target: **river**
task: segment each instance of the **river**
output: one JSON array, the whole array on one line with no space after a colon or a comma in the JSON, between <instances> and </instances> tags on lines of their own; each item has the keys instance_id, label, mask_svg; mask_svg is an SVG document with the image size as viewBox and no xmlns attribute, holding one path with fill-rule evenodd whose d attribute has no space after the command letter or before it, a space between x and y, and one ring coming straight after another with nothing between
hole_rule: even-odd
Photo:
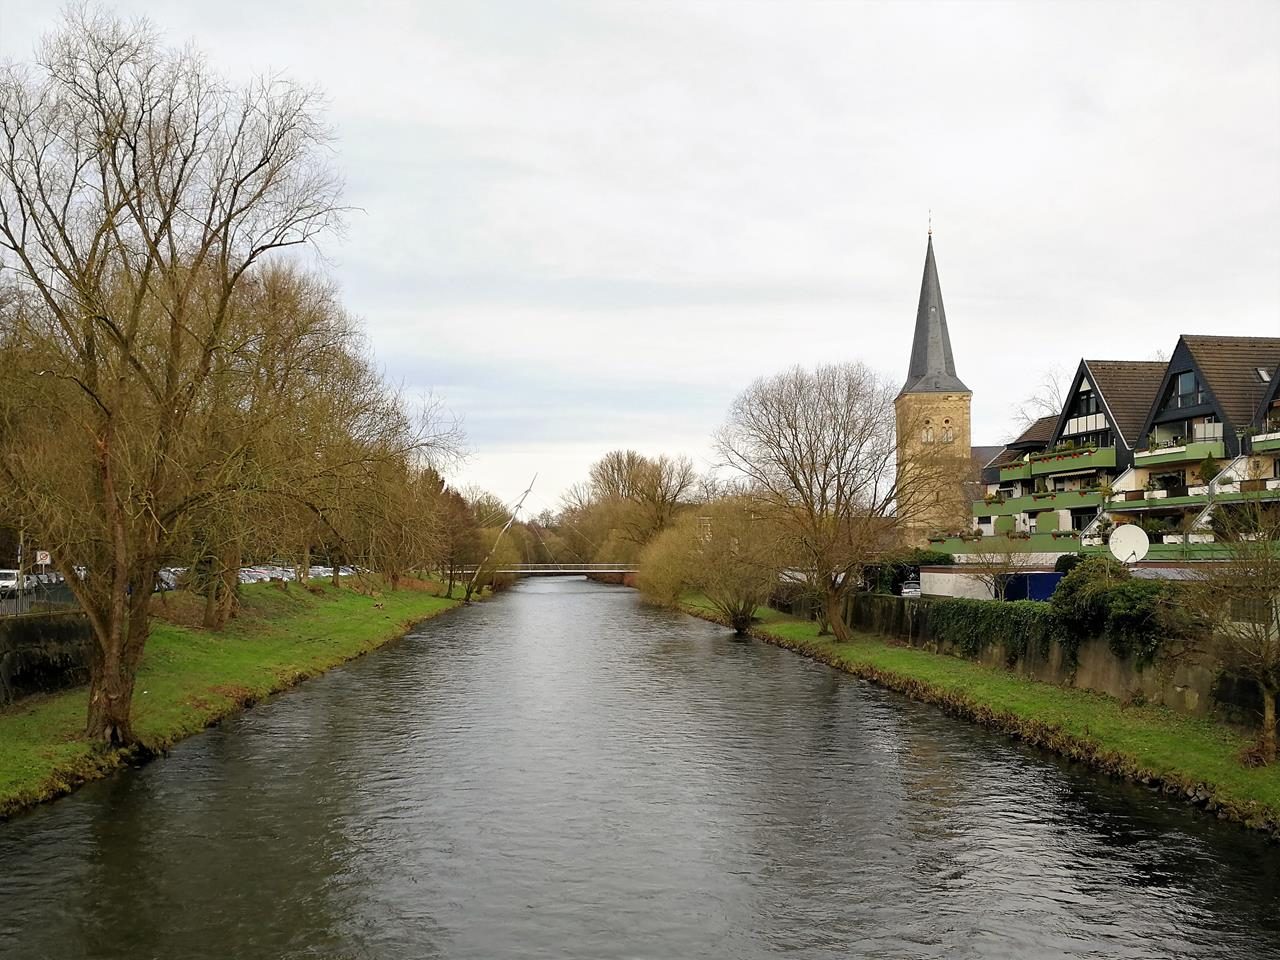
<instances>
[{"instance_id":1,"label":"river","mask_svg":"<svg viewBox=\"0 0 1280 960\"><path fill-rule=\"evenodd\" d=\"M1280 958L1280 870L1276 847L1139 787L1119 784L766 644L738 641L718 626L641 605L633 591L570 579L528 580L498 599L425 623L401 641L295 689L178 746L167 758L87 787L0 828L0 956L25 960L252 958L583 958L998 958Z\"/></svg>"}]
</instances>

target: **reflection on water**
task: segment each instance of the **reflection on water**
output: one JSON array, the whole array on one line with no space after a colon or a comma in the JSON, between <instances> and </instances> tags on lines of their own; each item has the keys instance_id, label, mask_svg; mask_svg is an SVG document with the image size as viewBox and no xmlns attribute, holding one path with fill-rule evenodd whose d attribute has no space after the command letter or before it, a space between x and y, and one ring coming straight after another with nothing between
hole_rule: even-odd
<instances>
[{"instance_id":1,"label":"reflection on water","mask_svg":"<svg viewBox=\"0 0 1280 960\"><path fill-rule=\"evenodd\" d=\"M424 625L404 641L325 676L181 745L168 759L105 781L0 828L0 956L20 958L494 958L1017 957L1280 957L1280 874L1275 847L1141 789L1111 782L775 648L736 641L719 627L641 606L631 591L566 579L527 582L505 597Z\"/></svg>"}]
</instances>

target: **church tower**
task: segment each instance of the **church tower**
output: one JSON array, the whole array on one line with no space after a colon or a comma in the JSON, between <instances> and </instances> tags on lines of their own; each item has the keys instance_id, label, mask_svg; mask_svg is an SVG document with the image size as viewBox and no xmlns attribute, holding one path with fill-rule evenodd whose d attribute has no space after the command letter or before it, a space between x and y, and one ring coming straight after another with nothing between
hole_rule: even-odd
<instances>
[{"instance_id":1,"label":"church tower","mask_svg":"<svg viewBox=\"0 0 1280 960\"><path fill-rule=\"evenodd\" d=\"M930 533L968 529L970 524L966 485L971 473L970 389L957 377L936 265L930 229L907 380L894 401L899 455L899 486L898 509L911 540L921 545Z\"/></svg>"}]
</instances>

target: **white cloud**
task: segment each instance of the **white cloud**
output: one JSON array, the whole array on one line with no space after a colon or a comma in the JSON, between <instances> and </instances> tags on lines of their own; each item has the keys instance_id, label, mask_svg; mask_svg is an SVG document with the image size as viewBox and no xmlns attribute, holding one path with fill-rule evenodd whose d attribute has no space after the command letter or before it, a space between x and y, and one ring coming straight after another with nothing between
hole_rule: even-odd
<instances>
[{"instance_id":1,"label":"white cloud","mask_svg":"<svg viewBox=\"0 0 1280 960\"><path fill-rule=\"evenodd\" d=\"M1186 331L1280 334L1280 177L1280 9L1269 3L1149 4L829 4L395 3L364 7L328 2L189 4L126 0L118 8L145 13L175 41L192 38L232 77L273 67L327 91L354 214L345 237L326 246L352 309L367 319L374 348L392 373L414 387L440 386L471 427L474 454L461 476L508 494L541 470L540 493L572 483L608 447L632 445L708 457L708 439L730 398L753 377L793 364L860 357L896 379L905 371L923 257L925 211L933 208L940 273L960 375L974 389L975 440L1002 438L1011 405L1033 389L1044 367L1090 357L1148 357ZM30 5L0 0L0 53L23 58L51 15Z\"/></svg>"}]
</instances>

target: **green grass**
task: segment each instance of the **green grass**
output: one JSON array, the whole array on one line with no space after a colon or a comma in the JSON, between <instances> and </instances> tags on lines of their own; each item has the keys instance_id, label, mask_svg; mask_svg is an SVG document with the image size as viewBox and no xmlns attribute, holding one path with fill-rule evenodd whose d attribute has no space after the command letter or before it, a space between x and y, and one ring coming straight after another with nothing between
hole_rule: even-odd
<instances>
[{"instance_id":1,"label":"green grass","mask_svg":"<svg viewBox=\"0 0 1280 960\"><path fill-rule=\"evenodd\" d=\"M246 586L242 612L221 634L158 620L154 623L135 689L134 725L144 752L163 750L244 706L377 647L403 634L409 625L457 606L458 601L415 590L390 591L374 599L347 587L316 586L317 594L293 585L286 591L267 585ZM0 713L0 817L66 792L127 762L129 755L97 748L82 738L86 714L86 689L82 688L28 699ZM178 623L193 621L195 603L179 595L159 609Z\"/></svg>"},{"instance_id":2,"label":"green grass","mask_svg":"<svg viewBox=\"0 0 1280 960\"><path fill-rule=\"evenodd\" d=\"M1155 706L1126 706L1112 697L1031 680L974 662L887 642L884 638L859 633L854 642L841 644L829 636L818 636L816 624L767 609L761 612L757 634L851 673L871 679L957 713L1131 779L1161 783L1182 791L1203 785L1211 796L1208 806L1252 826L1280 825L1280 766L1248 767L1239 758L1252 743L1252 737L1237 728ZM715 617L704 599L689 596L684 604L691 613Z\"/></svg>"}]
</instances>

